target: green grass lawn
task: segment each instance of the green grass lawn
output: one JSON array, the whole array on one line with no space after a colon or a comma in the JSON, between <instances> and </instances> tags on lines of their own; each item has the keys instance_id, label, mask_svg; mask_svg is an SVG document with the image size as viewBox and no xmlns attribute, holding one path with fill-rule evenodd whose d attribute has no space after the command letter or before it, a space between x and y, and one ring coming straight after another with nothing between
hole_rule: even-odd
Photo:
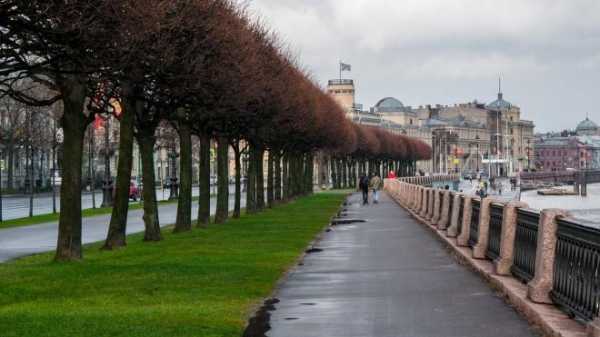
<instances>
[{"instance_id":1,"label":"green grass lawn","mask_svg":"<svg viewBox=\"0 0 600 337\"><path fill-rule=\"evenodd\" d=\"M46 214L36 215L32 217L27 217L8 220L0 222L0 229L33 225L45 223L58 221L59 217L59 213L53 214ZM91 217L101 215L112 214L112 207L106 207L104 208L97 208L93 209L91 208L82 210L82 217ZM132 202L129 206L130 210L142 209L143 205L139 202ZM159 205L177 203L177 200L166 200L158 202ZM193 197L194 201L198 200L198 197Z\"/></svg>"},{"instance_id":2,"label":"green grass lawn","mask_svg":"<svg viewBox=\"0 0 600 337\"><path fill-rule=\"evenodd\" d=\"M345 194L325 192L306 197L256 215L246 216L223 225L212 225L206 230L196 229L192 232L174 235L164 229L164 241L153 244L143 243L141 235L130 235L127 248L113 252L99 251L99 243L85 247L83 262L74 263L51 263L52 254L41 254L0 265L0 337L58 336L164 337L173 336L240 336L250 314L272 291L276 282L295 261L308 244L324 227L343 201Z\"/></svg>"}]
</instances>

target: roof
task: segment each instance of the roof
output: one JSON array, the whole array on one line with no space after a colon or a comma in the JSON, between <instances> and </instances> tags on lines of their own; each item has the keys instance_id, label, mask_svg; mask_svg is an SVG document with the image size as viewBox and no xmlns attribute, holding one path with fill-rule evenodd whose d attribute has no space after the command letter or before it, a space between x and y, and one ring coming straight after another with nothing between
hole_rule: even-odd
<instances>
[{"instance_id":1,"label":"roof","mask_svg":"<svg viewBox=\"0 0 600 337\"><path fill-rule=\"evenodd\" d=\"M459 115L459 116L451 118L431 118L426 121L424 126L429 127L440 127L447 126L467 128L485 128L485 125L482 124L475 121L471 121L467 119L463 115Z\"/></svg>"},{"instance_id":2,"label":"roof","mask_svg":"<svg viewBox=\"0 0 600 337\"><path fill-rule=\"evenodd\" d=\"M507 110L511 108L512 104L509 102L503 99L503 95L502 93L498 93L498 99L494 101L487 105L488 110L489 109L496 110Z\"/></svg>"},{"instance_id":3,"label":"roof","mask_svg":"<svg viewBox=\"0 0 600 337\"><path fill-rule=\"evenodd\" d=\"M402 102L395 98L391 97L387 97L382 99L375 106L379 112L393 112L404 111L405 109L404 104L403 106Z\"/></svg>"},{"instance_id":4,"label":"roof","mask_svg":"<svg viewBox=\"0 0 600 337\"><path fill-rule=\"evenodd\" d=\"M586 120L581 121L578 125L576 129L578 131L593 130L597 130L600 128L599 127L596 123L592 121L588 118L584 119Z\"/></svg>"}]
</instances>

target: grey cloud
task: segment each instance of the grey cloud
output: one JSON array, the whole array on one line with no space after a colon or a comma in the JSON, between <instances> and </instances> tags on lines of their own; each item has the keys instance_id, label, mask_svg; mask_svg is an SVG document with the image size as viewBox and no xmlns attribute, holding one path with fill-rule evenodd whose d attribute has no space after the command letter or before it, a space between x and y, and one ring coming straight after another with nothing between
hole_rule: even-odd
<instances>
[{"instance_id":1,"label":"grey cloud","mask_svg":"<svg viewBox=\"0 0 600 337\"><path fill-rule=\"evenodd\" d=\"M521 107L525 118L534 119L538 131L572 127L588 113L592 119L600 120L597 104L600 63L600 1L591 0L358 0L255 0L249 5L254 15L261 16L297 52L300 62L312 71L316 80L323 84L329 79L338 76L337 61L341 59L353 65L352 77L357 81L357 99L368 107L384 96L394 96L410 105L459 103L472 100L491 101L496 95L498 73L503 75L505 98Z\"/></svg>"}]
</instances>

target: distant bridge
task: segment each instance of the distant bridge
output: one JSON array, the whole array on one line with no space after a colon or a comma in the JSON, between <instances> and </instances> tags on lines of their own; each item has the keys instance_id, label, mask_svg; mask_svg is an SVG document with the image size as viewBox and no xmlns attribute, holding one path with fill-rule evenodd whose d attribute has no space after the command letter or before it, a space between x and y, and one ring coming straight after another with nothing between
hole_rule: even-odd
<instances>
[{"instance_id":1,"label":"distant bridge","mask_svg":"<svg viewBox=\"0 0 600 337\"><path fill-rule=\"evenodd\" d=\"M559 171L547 172L522 172L520 175L521 184L523 188L537 188L549 184L570 184L574 185L575 191L585 196L587 193L587 184L594 183L600 183L600 169L588 170Z\"/></svg>"}]
</instances>

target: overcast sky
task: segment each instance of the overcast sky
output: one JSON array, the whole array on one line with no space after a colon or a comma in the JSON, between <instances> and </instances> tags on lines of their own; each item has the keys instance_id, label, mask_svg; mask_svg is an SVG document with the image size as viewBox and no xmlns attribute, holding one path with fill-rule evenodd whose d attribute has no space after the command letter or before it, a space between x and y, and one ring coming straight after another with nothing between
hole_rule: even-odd
<instances>
[{"instance_id":1,"label":"overcast sky","mask_svg":"<svg viewBox=\"0 0 600 337\"><path fill-rule=\"evenodd\" d=\"M326 0L250 0L252 14L260 17L289 45L300 61L324 87L328 79L339 77L339 59L352 65L352 71L343 77L356 79L357 103L363 103L366 108L373 106L379 99L388 96L396 97L406 105L451 104L477 100L487 102L495 100L498 89L497 77L501 74L505 99L521 107L522 118L535 120L537 132L572 128L589 113L590 118L600 123L600 19L600 0Z\"/></svg>"}]
</instances>

